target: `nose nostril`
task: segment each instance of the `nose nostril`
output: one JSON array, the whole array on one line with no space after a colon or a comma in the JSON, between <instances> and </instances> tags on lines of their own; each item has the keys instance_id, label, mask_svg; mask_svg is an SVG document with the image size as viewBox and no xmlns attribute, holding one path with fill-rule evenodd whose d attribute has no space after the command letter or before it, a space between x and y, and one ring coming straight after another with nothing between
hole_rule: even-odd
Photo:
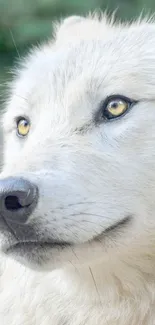
<instances>
[{"instance_id":1,"label":"nose nostril","mask_svg":"<svg viewBox=\"0 0 155 325\"><path fill-rule=\"evenodd\" d=\"M8 177L8 178L1 180L0 181L0 219L6 220L9 223L24 224L28 219L34 210L38 202L39 193L38 188L36 185L27 180L23 178L13 177Z\"/></svg>"},{"instance_id":2,"label":"nose nostril","mask_svg":"<svg viewBox=\"0 0 155 325\"><path fill-rule=\"evenodd\" d=\"M7 196L5 199L5 205L6 209L11 211L20 209L21 207L22 209L22 205L20 204L17 196Z\"/></svg>"}]
</instances>

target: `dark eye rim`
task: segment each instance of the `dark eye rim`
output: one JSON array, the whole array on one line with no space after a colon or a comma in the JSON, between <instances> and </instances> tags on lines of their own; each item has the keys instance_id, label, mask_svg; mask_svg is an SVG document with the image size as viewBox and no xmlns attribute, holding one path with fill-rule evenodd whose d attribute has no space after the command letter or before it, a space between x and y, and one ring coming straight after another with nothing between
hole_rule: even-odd
<instances>
[{"instance_id":1,"label":"dark eye rim","mask_svg":"<svg viewBox=\"0 0 155 325\"><path fill-rule=\"evenodd\" d=\"M100 107L99 110L96 115L95 118L96 123L100 122L100 123L104 121L107 122L111 122L121 118L128 113L131 108L136 104L138 103L138 101L127 97L123 95L117 94L113 95L108 96L105 100L104 100L100 103ZM110 114L106 109L108 104L112 101L114 100L118 100L119 99L125 101L128 105L128 106L125 112L120 115L115 117L111 114L111 117ZM106 113L108 112L108 114Z\"/></svg>"},{"instance_id":2,"label":"dark eye rim","mask_svg":"<svg viewBox=\"0 0 155 325\"><path fill-rule=\"evenodd\" d=\"M29 132L25 135L21 135L18 131L18 125L21 120L26 120L30 126L31 124L30 123L30 119L26 116L17 116L19 117L15 118L16 128L16 133L18 137L23 138L27 137Z\"/></svg>"}]
</instances>

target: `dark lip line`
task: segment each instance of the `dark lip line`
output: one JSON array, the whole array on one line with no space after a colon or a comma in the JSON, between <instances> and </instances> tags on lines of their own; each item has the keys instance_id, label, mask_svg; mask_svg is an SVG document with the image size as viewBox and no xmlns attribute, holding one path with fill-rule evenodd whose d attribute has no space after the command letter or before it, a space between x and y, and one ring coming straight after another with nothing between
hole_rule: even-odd
<instances>
[{"instance_id":1,"label":"dark lip line","mask_svg":"<svg viewBox=\"0 0 155 325\"><path fill-rule=\"evenodd\" d=\"M19 241L7 248L6 249L5 251L6 253L19 247L20 249L21 245L23 247L29 246L38 247L38 246L47 247L49 246L51 248L61 247L62 249L70 246L74 246L74 244L73 243L65 242L61 242L57 241L53 242L43 241ZM118 228L118 229L124 226L130 222L132 218L132 216L128 216L123 219L117 222L113 225L104 230L103 232L89 241L87 242L97 241L101 239L104 235L106 236Z\"/></svg>"},{"instance_id":2,"label":"dark lip line","mask_svg":"<svg viewBox=\"0 0 155 325\"><path fill-rule=\"evenodd\" d=\"M13 250L16 249L23 247L23 248L28 246L29 247L33 246L34 247L40 247L38 246L46 247L44 246L48 247L49 246L50 248L61 247L62 249L68 246L71 246L71 244L66 242L48 242L44 241L46 242L36 241L21 241L20 243L20 241L16 243L11 245L5 249L5 253L9 253L8 252Z\"/></svg>"},{"instance_id":3,"label":"dark lip line","mask_svg":"<svg viewBox=\"0 0 155 325\"><path fill-rule=\"evenodd\" d=\"M111 234L112 231L113 233L113 230L118 230L125 226L132 220L132 216L130 215L128 215L128 216L117 222L103 231L102 233L95 237L94 236L94 241L97 241L101 239L104 235L107 236Z\"/></svg>"},{"instance_id":4,"label":"dark lip line","mask_svg":"<svg viewBox=\"0 0 155 325\"><path fill-rule=\"evenodd\" d=\"M117 222L113 225L107 228L107 230L106 228L104 232L106 233L111 231L117 228L121 228L123 226L127 224L131 221L132 217L133 216L128 216L126 217L121 220Z\"/></svg>"}]
</instances>

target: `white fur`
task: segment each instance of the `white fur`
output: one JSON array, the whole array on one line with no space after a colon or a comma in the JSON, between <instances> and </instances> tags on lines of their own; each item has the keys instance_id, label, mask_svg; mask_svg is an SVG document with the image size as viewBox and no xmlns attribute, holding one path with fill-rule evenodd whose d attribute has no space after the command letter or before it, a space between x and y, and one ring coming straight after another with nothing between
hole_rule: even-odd
<instances>
[{"instance_id":1,"label":"white fur","mask_svg":"<svg viewBox=\"0 0 155 325\"><path fill-rule=\"evenodd\" d=\"M76 17L69 18L56 27L54 40L32 51L28 57L23 61L12 85L3 122L4 130L4 166L1 178L12 175L25 177L37 184L40 192L39 202L29 221L29 226L34 229L39 239L71 242L72 246L61 249L56 248L36 252L35 259L14 254L10 256L1 255L0 277L0 324L9 325L155 325L155 153L155 26L153 22L140 21L127 25L109 23L104 15L100 20L95 17L82 18ZM139 102L124 117L109 123L103 122L97 126L90 122L105 98L114 94L124 95ZM31 119L31 129L27 139L17 138L15 118L24 115ZM15 240L1 231L0 236L1 249L3 253L7 245ZM123 220L128 216L132 219L117 229L103 234L108 228ZM37 261L41 261L41 269L37 269Z\"/></svg>"}]
</instances>

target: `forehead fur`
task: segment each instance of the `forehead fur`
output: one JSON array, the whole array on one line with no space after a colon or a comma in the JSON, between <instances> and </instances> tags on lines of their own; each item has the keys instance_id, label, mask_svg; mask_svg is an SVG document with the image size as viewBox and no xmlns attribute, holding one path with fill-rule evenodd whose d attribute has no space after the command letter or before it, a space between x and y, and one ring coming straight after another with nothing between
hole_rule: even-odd
<instances>
[{"instance_id":1,"label":"forehead fur","mask_svg":"<svg viewBox=\"0 0 155 325\"><path fill-rule=\"evenodd\" d=\"M32 51L22 63L16 74L16 77L13 83L13 96L21 96L29 101L29 106L36 106L36 101L45 106L51 101L62 101L66 97L66 105L71 104L73 100L77 101L84 93L85 97L89 94L95 102L97 95L102 100L106 96L118 93L137 99L141 98L146 99L154 98L155 76L155 57L154 53L155 43L155 26L153 22L145 20L135 22L128 24L115 23L104 16L100 18L89 16L85 18L81 17L71 17L66 19L55 27L55 38Z\"/></svg>"}]
</instances>

